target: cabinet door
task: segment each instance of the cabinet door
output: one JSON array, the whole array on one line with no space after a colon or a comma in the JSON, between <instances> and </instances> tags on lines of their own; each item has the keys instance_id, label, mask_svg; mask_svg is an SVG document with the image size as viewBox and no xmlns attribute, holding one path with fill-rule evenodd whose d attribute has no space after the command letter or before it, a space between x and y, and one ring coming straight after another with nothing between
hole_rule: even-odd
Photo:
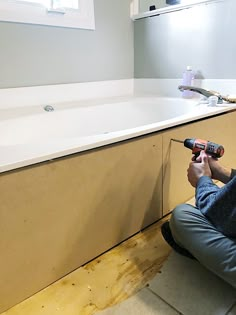
<instances>
[{"instance_id":1,"label":"cabinet door","mask_svg":"<svg viewBox=\"0 0 236 315\"><path fill-rule=\"evenodd\" d=\"M224 145L225 153L221 160L222 164L232 167L236 167L236 157L235 132L236 112L224 114L193 123L171 129L163 133L163 213L166 214L174 208L177 204L185 202L194 196L195 190L189 183L187 179L187 169L192 157L191 150L185 148L183 144L172 141L172 138L183 140L187 138L200 138Z\"/></svg>"},{"instance_id":2,"label":"cabinet door","mask_svg":"<svg viewBox=\"0 0 236 315\"><path fill-rule=\"evenodd\" d=\"M50 284L92 259L136 233L162 216L162 136L158 134L136 139L74 155L0 175L1 202L0 213L1 220L0 265L0 313Z\"/></svg>"}]
</instances>

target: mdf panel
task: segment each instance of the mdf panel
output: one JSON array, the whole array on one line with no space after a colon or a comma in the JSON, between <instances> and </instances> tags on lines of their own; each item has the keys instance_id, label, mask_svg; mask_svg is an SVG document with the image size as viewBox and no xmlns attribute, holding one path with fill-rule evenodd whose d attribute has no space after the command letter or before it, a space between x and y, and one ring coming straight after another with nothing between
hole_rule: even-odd
<instances>
[{"instance_id":1,"label":"mdf panel","mask_svg":"<svg viewBox=\"0 0 236 315\"><path fill-rule=\"evenodd\" d=\"M174 128L163 133L163 213L165 214L172 210L176 206L180 203L183 203L195 195L195 189L190 184L187 179L187 170L192 157L191 150L185 148L183 144L171 141L172 138L183 140L187 138L199 138L212 141L223 145L225 149L225 153L221 160L222 164L231 167L236 167L235 159L236 149L235 140L236 112L232 112L189 124Z\"/></svg>"},{"instance_id":2,"label":"mdf panel","mask_svg":"<svg viewBox=\"0 0 236 315\"><path fill-rule=\"evenodd\" d=\"M160 135L142 137L138 139L86 152L49 162L1 174L0 179L1 202L0 207L0 249L1 253L0 268L0 313L45 287L75 269L104 252L158 219L162 216L162 139Z\"/></svg>"}]
</instances>

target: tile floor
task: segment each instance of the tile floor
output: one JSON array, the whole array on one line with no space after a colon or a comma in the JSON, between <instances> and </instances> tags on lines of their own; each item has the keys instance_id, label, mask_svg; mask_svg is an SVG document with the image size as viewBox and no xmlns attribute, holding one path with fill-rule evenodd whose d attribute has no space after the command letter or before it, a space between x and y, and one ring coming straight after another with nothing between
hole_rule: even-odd
<instances>
[{"instance_id":1,"label":"tile floor","mask_svg":"<svg viewBox=\"0 0 236 315\"><path fill-rule=\"evenodd\" d=\"M177 314L192 315L236 315L236 290L227 284L203 267L197 262L181 256L172 252L158 275L148 283L148 286L140 291L134 296L119 304L96 314L101 315L173 315Z\"/></svg>"}]
</instances>

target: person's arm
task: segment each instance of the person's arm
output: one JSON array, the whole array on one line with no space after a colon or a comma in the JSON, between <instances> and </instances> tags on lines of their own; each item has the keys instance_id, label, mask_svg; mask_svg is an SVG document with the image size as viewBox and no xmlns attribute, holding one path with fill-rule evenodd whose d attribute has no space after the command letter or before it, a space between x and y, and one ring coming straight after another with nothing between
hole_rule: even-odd
<instances>
[{"instance_id":1,"label":"person's arm","mask_svg":"<svg viewBox=\"0 0 236 315\"><path fill-rule=\"evenodd\" d=\"M224 166L219 163L218 159L212 158L213 157L208 157L208 162L211 170L212 176L213 179L218 180L225 184L229 182L235 175L236 177L236 171L232 169L228 168Z\"/></svg>"},{"instance_id":2,"label":"person's arm","mask_svg":"<svg viewBox=\"0 0 236 315\"><path fill-rule=\"evenodd\" d=\"M213 205L216 200L217 193L219 192L220 188L214 183L210 177L206 176L202 176L198 181L196 188L195 195L196 202L196 206L200 209L203 214L206 214Z\"/></svg>"},{"instance_id":3,"label":"person's arm","mask_svg":"<svg viewBox=\"0 0 236 315\"><path fill-rule=\"evenodd\" d=\"M199 179L197 184L195 198L196 196L196 205L199 209L209 220L218 230L227 236L235 238L236 236L236 177L220 188L213 183L211 178L204 176Z\"/></svg>"},{"instance_id":4,"label":"person's arm","mask_svg":"<svg viewBox=\"0 0 236 315\"><path fill-rule=\"evenodd\" d=\"M199 209L212 223L218 230L225 234L229 236L235 237L236 231L236 177L230 181L224 186L221 188L214 184L211 177L211 171L210 166L208 162L209 160L204 151L200 156L198 162L190 163L188 171L188 178L192 186L196 187L196 191L195 195L196 199L196 205Z\"/></svg>"},{"instance_id":5,"label":"person's arm","mask_svg":"<svg viewBox=\"0 0 236 315\"><path fill-rule=\"evenodd\" d=\"M188 179L191 185L196 188L196 195L195 193L196 201L196 206L199 208L204 208L208 206L211 201L214 197L215 193L219 190L219 187L213 183L212 178L212 171L210 167L209 158L204 151L201 151L201 152L197 159L189 164L189 167L187 171L188 175Z\"/></svg>"},{"instance_id":6,"label":"person's arm","mask_svg":"<svg viewBox=\"0 0 236 315\"><path fill-rule=\"evenodd\" d=\"M234 177L236 176L236 170L235 169L231 169L230 180Z\"/></svg>"}]
</instances>

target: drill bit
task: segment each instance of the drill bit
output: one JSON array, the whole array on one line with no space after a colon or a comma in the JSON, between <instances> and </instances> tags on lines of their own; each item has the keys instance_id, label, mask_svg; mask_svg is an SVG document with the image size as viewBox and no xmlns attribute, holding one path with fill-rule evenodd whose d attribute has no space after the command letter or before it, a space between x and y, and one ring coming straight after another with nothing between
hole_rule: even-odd
<instances>
[{"instance_id":1,"label":"drill bit","mask_svg":"<svg viewBox=\"0 0 236 315\"><path fill-rule=\"evenodd\" d=\"M171 141L177 142L180 143L184 143L184 141L172 138L171 137Z\"/></svg>"}]
</instances>

